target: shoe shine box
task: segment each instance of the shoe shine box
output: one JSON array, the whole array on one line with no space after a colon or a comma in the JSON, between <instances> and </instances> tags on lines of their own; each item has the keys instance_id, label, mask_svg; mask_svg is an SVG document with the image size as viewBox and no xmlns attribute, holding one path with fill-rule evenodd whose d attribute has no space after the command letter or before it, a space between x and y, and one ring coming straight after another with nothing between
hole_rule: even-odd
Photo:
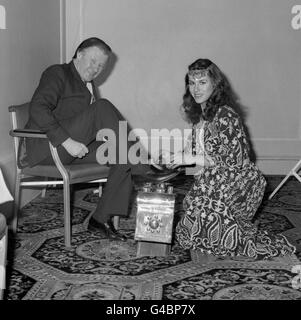
<instances>
[{"instance_id":1,"label":"shoe shine box","mask_svg":"<svg viewBox=\"0 0 301 320\"><path fill-rule=\"evenodd\" d=\"M142 190L138 192L137 199L136 230L135 228L135 240L146 242L153 242L166 244L170 244L172 240L172 233L174 214L175 200L175 196L173 193L173 187L166 183L162 183L158 185L145 184Z\"/></svg>"}]
</instances>

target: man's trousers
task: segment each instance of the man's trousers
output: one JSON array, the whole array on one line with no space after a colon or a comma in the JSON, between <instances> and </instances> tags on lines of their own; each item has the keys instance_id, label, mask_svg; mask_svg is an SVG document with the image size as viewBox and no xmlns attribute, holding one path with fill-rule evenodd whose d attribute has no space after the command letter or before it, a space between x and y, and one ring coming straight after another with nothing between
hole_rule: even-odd
<instances>
[{"instance_id":1,"label":"man's trousers","mask_svg":"<svg viewBox=\"0 0 301 320\"><path fill-rule=\"evenodd\" d=\"M63 146L58 146L58 153L63 164L80 163L93 163L97 162L96 158L97 148L104 142L96 141L96 136L99 130L104 128L114 130L116 137L116 158L119 159L119 144L118 140L119 134L119 121L125 121L125 119L112 103L105 99L99 99L85 109L85 110L70 118L59 121L61 126L67 131L72 139L82 143L88 147L89 152L84 158L74 158L67 152ZM94 219L100 222L106 222L111 216L127 216L131 194L133 187L133 175L143 174L149 169L148 165L139 164L137 165L131 165L129 162L125 164L110 164L110 169L108 178L102 195L93 216ZM49 155L38 164L53 164L52 156L49 149Z\"/></svg>"}]
</instances>

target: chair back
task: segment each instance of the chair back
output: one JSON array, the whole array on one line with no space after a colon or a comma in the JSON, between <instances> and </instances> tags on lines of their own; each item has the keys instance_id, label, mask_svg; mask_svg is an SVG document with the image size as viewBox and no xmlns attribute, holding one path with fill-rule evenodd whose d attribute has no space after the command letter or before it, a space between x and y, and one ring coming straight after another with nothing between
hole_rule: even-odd
<instances>
[{"instance_id":1,"label":"chair back","mask_svg":"<svg viewBox=\"0 0 301 320\"><path fill-rule=\"evenodd\" d=\"M23 129L28 120L29 116L29 103L25 103L21 105L14 105L9 107L8 109L10 113L11 117L12 128L13 130L18 129Z\"/></svg>"},{"instance_id":2,"label":"chair back","mask_svg":"<svg viewBox=\"0 0 301 320\"><path fill-rule=\"evenodd\" d=\"M10 114L10 118L11 122L12 130L21 129L23 129L28 120L29 116L29 103L25 103L20 105L15 105L9 106L8 110ZM20 150L19 146L21 141L23 138L13 136L14 143L14 147L15 157L16 163L18 168L21 167L19 161L20 155L19 157Z\"/></svg>"}]
</instances>

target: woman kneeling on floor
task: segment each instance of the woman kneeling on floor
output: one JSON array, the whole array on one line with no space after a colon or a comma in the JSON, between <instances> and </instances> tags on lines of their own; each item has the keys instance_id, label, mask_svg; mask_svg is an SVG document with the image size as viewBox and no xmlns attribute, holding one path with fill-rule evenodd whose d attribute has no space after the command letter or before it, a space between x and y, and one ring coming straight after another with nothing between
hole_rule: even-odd
<instances>
[{"instance_id":1,"label":"woman kneeling on floor","mask_svg":"<svg viewBox=\"0 0 301 320\"><path fill-rule=\"evenodd\" d=\"M181 165L197 164L198 170L195 174L194 182L183 203L185 212L176 228L176 239L184 249L193 249L218 256L243 256L258 259L266 259L291 254L296 250L283 235L275 235L259 229L251 222L263 198L266 182L262 174L249 157L249 146L240 116L236 113L231 105L230 87L225 77L217 66L208 59L198 59L189 66L186 76L186 91L184 95L182 108L186 119L192 126L192 133L187 142L184 152L173 155L167 167L172 168Z\"/></svg>"}]
</instances>

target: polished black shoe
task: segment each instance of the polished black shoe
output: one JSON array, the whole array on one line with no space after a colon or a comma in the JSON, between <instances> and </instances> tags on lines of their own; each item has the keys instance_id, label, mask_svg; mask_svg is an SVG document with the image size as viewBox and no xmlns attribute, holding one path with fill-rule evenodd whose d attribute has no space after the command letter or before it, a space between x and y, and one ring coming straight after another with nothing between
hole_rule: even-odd
<instances>
[{"instance_id":1,"label":"polished black shoe","mask_svg":"<svg viewBox=\"0 0 301 320\"><path fill-rule=\"evenodd\" d=\"M151 163L153 164L150 164L151 169L155 171L156 172L160 171L164 171L166 168L167 167L159 164Z\"/></svg>"},{"instance_id":2,"label":"polished black shoe","mask_svg":"<svg viewBox=\"0 0 301 320\"><path fill-rule=\"evenodd\" d=\"M168 181L172 179L178 175L181 171L179 170L172 170L164 169L166 170L159 171L159 170L155 172L154 170L150 170L142 175L136 177L134 181L138 181L142 180L144 182L149 182L160 183Z\"/></svg>"},{"instance_id":3,"label":"polished black shoe","mask_svg":"<svg viewBox=\"0 0 301 320\"><path fill-rule=\"evenodd\" d=\"M117 240L124 241L124 243L127 239L124 235L120 234L115 228L113 224L110 220L105 223L103 223L96 221L92 216L89 221L88 228L88 230L92 231L96 231L100 232L107 238L111 240Z\"/></svg>"},{"instance_id":4,"label":"polished black shoe","mask_svg":"<svg viewBox=\"0 0 301 320\"><path fill-rule=\"evenodd\" d=\"M111 219L109 219L105 225L106 226L108 226L111 232L115 235L117 239L125 242L126 240L127 242L127 237L124 235L123 235L116 230L113 223Z\"/></svg>"}]
</instances>

